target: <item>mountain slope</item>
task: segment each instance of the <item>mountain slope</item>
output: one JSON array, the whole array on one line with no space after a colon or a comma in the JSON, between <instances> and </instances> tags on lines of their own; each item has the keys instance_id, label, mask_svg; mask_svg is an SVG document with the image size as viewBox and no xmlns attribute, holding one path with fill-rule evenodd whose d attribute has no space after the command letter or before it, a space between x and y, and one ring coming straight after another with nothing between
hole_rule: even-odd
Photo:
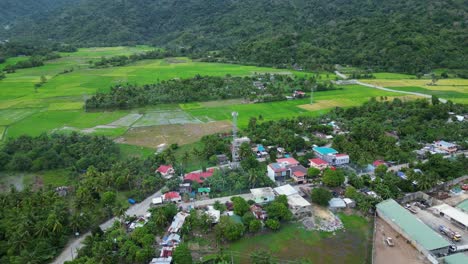
<instances>
[{"instance_id":1,"label":"mountain slope","mask_svg":"<svg viewBox=\"0 0 468 264\"><path fill-rule=\"evenodd\" d=\"M15 24L17 20L33 14L52 11L65 5L79 1L80 0L1 0L0 7L0 25L6 26L8 25Z\"/></svg>"},{"instance_id":2,"label":"mountain slope","mask_svg":"<svg viewBox=\"0 0 468 264\"><path fill-rule=\"evenodd\" d=\"M297 63L308 68L326 64L330 65L336 63L357 65L396 71L412 72L425 71L435 67L468 68L468 0L395 0L389 1L379 0L176 0L82 0L79 4L51 12L38 19L33 19L34 23L26 22L20 23L7 32L0 32L1 35L22 40L50 39L56 41L84 45L114 45L147 43L174 48L182 48L192 53L213 50L218 50L224 59L238 62L282 66L288 66Z\"/></svg>"}]
</instances>

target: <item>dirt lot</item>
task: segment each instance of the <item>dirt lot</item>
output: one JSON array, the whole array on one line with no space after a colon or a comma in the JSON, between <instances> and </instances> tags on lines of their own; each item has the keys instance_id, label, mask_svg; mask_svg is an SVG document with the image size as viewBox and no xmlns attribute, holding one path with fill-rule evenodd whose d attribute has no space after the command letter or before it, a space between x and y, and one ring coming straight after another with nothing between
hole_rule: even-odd
<instances>
[{"instance_id":1,"label":"dirt lot","mask_svg":"<svg viewBox=\"0 0 468 264\"><path fill-rule=\"evenodd\" d=\"M451 206L455 206L467 199L468 199L468 193L463 193L463 194L455 196L453 196L442 201L445 203Z\"/></svg>"},{"instance_id":2,"label":"dirt lot","mask_svg":"<svg viewBox=\"0 0 468 264\"><path fill-rule=\"evenodd\" d=\"M376 216L376 227L374 239L374 264L394 264L398 263L415 264L429 263L422 254L417 251L412 245L407 243L405 238L400 235L384 221L380 218ZM393 239L395 246L390 248L384 241L386 237L390 237Z\"/></svg>"},{"instance_id":3,"label":"dirt lot","mask_svg":"<svg viewBox=\"0 0 468 264\"><path fill-rule=\"evenodd\" d=\"M148 127L132 128L123 136L115 140L121 143L156 148L161 144L171 144L176 143L180 145L192 143L198 141L202 136L222 132L228 132L231 128L231 123L226 121L216 121L218 122L213 122L201 124L188 124L166 125Z\"/></svg>"}]
</instances>

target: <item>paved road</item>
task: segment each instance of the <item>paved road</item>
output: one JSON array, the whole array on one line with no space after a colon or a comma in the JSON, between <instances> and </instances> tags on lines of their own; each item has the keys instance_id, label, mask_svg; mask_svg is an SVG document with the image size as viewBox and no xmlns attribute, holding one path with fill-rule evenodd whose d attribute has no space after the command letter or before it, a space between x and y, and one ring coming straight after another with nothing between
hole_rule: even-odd
<instances>
[{"instance_id":1,"label":"paved road","mask_svg":"<svg viewBox=\"0 0 468 264\"><path fill-rule=\"evenodd\" d=\"M335 71L335 74L339 77L346 80L348 77L344 74L340 73L339 71Z\"/></svg>"},{"instance_id":2,"label":"paved road","mask_svg":"<svg viewBox=\"0 0 468 264\"><path fill-rule=\"evenodd\" d=\"M401 93L419 96L427 98L432 98L432 95L425 94L421 93L405 91L395 90L379 86L371 84L365 83L358 81L355 82L360 85L377 89L387 91ZM443 103L445 103L448 101L445 99L439 98L439 101Z\"/></svg>"},{"instance_id":3,"label":"paved road","mask_svg":"<svg viewBox=\"0 0 468 264\"><path fill-rule=\"evenodd\" d=\"M416 207L417 213L418 218L423 222L430 227L437 233L449 242L454 244L458 246L464 245L468 245L468 232L461 229L457 226L451 223L450 221L443 217L437 216L431 213L432 207L426 210L422 210ZM458 242L454 242L445 235L440 234L439 229L439 225L443 225L461 234L463 238ZM415 206L412 207L415 208Z\"/></svg>"},{"instance_id":4,"label":"paved road","mask_svg":"<svg viewBox=\"0 0 468 264\"><path fill-rule=\"evenodd\" d=\"M191 202L185 202L178 204L180 206L184 208L185 209L189 207L191 205L192 207L203 206L211 205L218 201L223 204L228 201L230 201L231 198L237 196L241 197L247 200L252 199L253 199L253 197L250 192L245 194L242 194L230 196L216 198L203 200L198 200Z\"/></svg>"},{"instance_id":5,"label":"paved road","mask_svg":"<svg viewBox=\"0 0 468 264\"><path fill-rule=\"evenodd\" d=\"M77 256L77 251L83 246L82 241L88 236L92 233L88 232L81 236L70 241L67 246L63 249L62 253L51 263L56 264L61 264L72 259ZM153 194L140 203L134 205L129 208L126 212L127 215L142 215L146 214L149 208L153 198L161 195L161 191L157 191L157 192ZM107 230L112 226L114 222L119 220L115 217L100 225L102 230Z\"/></svg>"}]
</instances>

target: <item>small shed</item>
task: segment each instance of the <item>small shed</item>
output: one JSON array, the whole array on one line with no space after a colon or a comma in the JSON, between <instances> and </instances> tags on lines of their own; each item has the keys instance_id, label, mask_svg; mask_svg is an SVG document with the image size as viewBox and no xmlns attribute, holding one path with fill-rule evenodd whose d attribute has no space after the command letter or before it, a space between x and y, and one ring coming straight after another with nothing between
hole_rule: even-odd
<instances>
[{"instance_id":1,"label":"small shed","mask_svg":"<svg viewBox=\"0 0 468 264\"><path fill-rule=\"evenodd\" d=\"M349 198L344 198L343 200L348 208L354 208L356 205L355 201Z\"/></svg>"},{"instance_id":2,"label":"small shed","mask_svg":"<svg viewBox=\"0 0 468 264\"><path fill-rule=\"evenodd\" d=\"M329 206L330 210L339 210L347 207L345 201L343 199L339 198L332 198L329 202Z\"/></svg>"}]
</instances>

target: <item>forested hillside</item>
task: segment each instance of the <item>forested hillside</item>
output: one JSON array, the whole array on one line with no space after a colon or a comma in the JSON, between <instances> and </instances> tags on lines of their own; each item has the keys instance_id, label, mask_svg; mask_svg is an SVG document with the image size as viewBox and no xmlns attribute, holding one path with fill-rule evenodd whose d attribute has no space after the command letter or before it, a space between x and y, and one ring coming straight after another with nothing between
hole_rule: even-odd
<instances>
[{"instance_id":1,"label":"forested hillside","mask_svg":"<svg viewBox=\"0 0 468 264\"><path fill-rule=\"evenodd\" d=\"M38 14L42 12L46 12L54 10L61 7L66 4L69 4L74 2L78 2L80 0L2 0L0 4L0 26L4 27L15 23L17 19L34 14Z\"/></svg>"},{"instance_id":2,"label":"forested hillside","mask_svg":"<svg viewBox=\"0 0 468 264\"><path fill-rule=\"evenodd\" d=\"M20 23L9 30L0 32L0 36L24 40L47 40L84 45L114 45L146 43L177 49L206 58L206 51L217 51L208 59L287 67L296 64L304 68L329 67L336 63L368 67L373 69L414 73L442 67L464 69L468 68L468 28L468 2L464 0L391 0L355 1L341 0L119 0L81 0L80 4L61 9L33 19L35 23Z\"/></svg>"}]
</instances>

